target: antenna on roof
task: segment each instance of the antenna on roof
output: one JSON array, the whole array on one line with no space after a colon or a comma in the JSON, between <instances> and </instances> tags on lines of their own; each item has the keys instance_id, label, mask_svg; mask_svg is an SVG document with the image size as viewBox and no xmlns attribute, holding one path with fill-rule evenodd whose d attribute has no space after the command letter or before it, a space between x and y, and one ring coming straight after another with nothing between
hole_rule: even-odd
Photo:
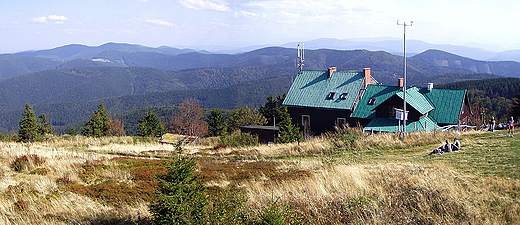
<instances>
[{"instance_id":1,"label":"antenna on roof","mask_svg":"<svg viewBox=\"0 0 520 225\"><path fill-rule=\"evenodd\" d=\"M302 73L303 71L303 67L305 59L304 58L304 43L301 43L302 45L300 49L300 43L298 43L298 74Z\"/></svg>"}]
</instances>

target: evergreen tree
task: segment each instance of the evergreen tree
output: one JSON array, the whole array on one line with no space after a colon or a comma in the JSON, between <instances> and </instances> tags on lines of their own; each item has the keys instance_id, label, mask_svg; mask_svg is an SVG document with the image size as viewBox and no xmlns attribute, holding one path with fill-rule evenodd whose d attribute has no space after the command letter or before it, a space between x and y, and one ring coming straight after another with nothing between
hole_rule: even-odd
<instances>
[{"instance_id":1,"label":"evergreen tree","mask_svg":"<svg viewBox=\"0 0 520 225\"><path fill-rule=\"evenodd\" d=\"M286 96L285 92L283 95L275 97L271 94L267 97L267 101L263 104L265 105L259 107L258 112L262 114L267 120L267 124L270 125L274 124L273 117L278 122L281 118L280 111L283 107L282 104Z\"/></svg>"},{"instance_id":2,"label":"evergreen tree","mask_svg":"<svg viewBox=\"0 0 520 225\"><path fill-rule=\"evenodd\" d=\"M225 119L223 115L222 110L218 109L213 109L215 110L212 110L208 118L209 137L210 136L220 136L224 135L226 126L225 121Z\"/></svg>"},{"instance_id":3,"label":"evergreen tree","mask_svg":"<svg viewBox=\"0 0 520 225\"><path fill-rule=\"evenodd\" d=\"M51 126L51 123L48 121L47 120L46 116L43 112L39 117L40 123L40 130L42 135L51 134L55 131L54 130Z\"/></svg>"},{"instance_id":4,"label":"evergreen tree","mask_svg":"<svg viewBox=\"0 0 520 225\"><path fill-rule=\"evenodd\" d=\"M68 127L66 133L67 134L73 136L78 135L78 129L75 127Z\"/></svg>"},{"instance_id":5,"label":"evergreen tree","mask_svg":"<svg viewBox=\"0 0 520 225\"><path fill-rule=\"evenodd\" d=\"M228 128L230 133L238 130L240 126L259 125L263 125L267 123L267 119L263 116L256 110L252 110L248 107L246 106L237 109L233 111L229 119L229 124Z\"/></svg>"},{"instance_id":6,"label":"evergreen tree","mask_svg":"<svg viewBox=\"0 0 520 225\"><path fill-rule=\"evenodd\" d=\"M105 136L107 135L109 119L106 108L105 107L102 101L98 106L98 110L94 111L92 116L88 122L82 127L83 131L82 134L86 136L99 137Z\"/></svg>"},{"instance_id":7,"label":"evergreen tree","mask_svg":"<svg viewBox=\"0 0 520 225\"><path fill-rule=\"evenodd\" d=\"M520 118L520 90L514 99L510 114L516 119L516 118Z\"/></svg>"},{"instance_id":8,"label":"evergreen tree","mask_svg":"<svg viewBox=\"0 0 520 225\"><path fill-rule=\"evenodd\" d=\"M156 201L150 206L150 210L157 225L158 224L203 224L204 214L204 207L207 202L206 188L194 174L196 162L190 158L181 158L175 161L166 163L167 174L158 176L159 186L157 189L158 196Z\"/></svg>"},{"instance_id":9,"label":"evergreen tree","mask_svg":"<svg viewBox=\"0 0 520 225\"><path fill-rule=\"evenodd\" d=\"M156 114L152 112L151 107L150 109L149 107L147 112L142 118L139 122L138 132L137 134L138 136L142 136L161 137L166 131L166 130Z\"/></svg>"},{"instance_id":10,"label":"evergreen tree","mask_svg":"<svg viewBox=\"0 0 520 225\"><path fill-rule=\"evenodd\" d=\"M19 122L19 126L18 141L25 142L37 141L40 137L41 136L40 125L36 117L35 113L32 109L29 103L28 102L25 106L24 113L23 112L22 117Z\"/></svg>"},{"instance_id":11,"label":"evergreen tree","mask_svg":"<svg viewBox=\"0 0 520 225\"><path fill-rule=\"evenodd\" d=\"M302 138L303 139L298 127L294 124L293 124L289 113L288 112L287 107L283 107L279 110L280 116L280 118L281 122L279 123L280 131L280 137L277 142L284 143L288 143L296 141L302 141Z\"/></svg>"}]
</instances>

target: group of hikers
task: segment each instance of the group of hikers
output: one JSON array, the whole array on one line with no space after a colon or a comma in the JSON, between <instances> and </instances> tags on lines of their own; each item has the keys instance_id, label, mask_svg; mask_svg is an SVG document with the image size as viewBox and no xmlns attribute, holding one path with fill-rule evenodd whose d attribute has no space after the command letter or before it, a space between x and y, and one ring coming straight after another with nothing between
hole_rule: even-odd
<instances>
[{"instance_id":1,"label":"group of hikers","mask_svg":"<svg viewBox=\"0 0 520 225\"><path fill-rule=\"evenodd\" d=\"M509 121L505 124L499 124L498 127L500 129L508 129L508 137L514 137L514 122L515 122L513 117L511 117ZM489 129L489 131L494 132L495 130L496 125L496 121L494 117L492 117L492 119L488 125Z\"/></svg>"},{"instance_id":2,"label":"group of hikers","mask_svg":"<svg viewBox=\"0 0 520 225\"><path fill-rule=\"evenodd\" d=\"M447 141L446 139L446 143L438 148L433 150L429 155L436 154L442 155L443 154L448 152L457 151L461 149L461 145L460 141L456 138L454 138L454 143L449 143L448 139Z\"/></svg>"}]
</instances>

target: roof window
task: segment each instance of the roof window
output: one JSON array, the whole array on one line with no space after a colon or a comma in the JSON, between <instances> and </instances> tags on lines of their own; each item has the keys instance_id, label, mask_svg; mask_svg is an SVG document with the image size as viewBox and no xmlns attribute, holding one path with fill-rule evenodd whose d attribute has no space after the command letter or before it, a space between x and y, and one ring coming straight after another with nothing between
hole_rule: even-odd
<instances>
[{"instance_id":1,"label":"roof window","mask_svg":"<svg viewBox=\"0 0 520 225\"><path fill-rule=\"evenodd\" d=\"M334 92L330 92L327 97L327 99L333 99L336 93Z\"/></svg>"},{"instance_id":2,"label":"roof window","mask_svg":"<svg viewBox=\"0 0 520 225\"><path fill-rule=\"evenodd\" d=\"M375 105L376 103L376 98L371 98L370 100L369 98L368 105Z\"/></svg>"},{"instance_id":3,"label":"roof window","mask_svg":"<svg viewBox=\"0 0 520 225\"><path fill-rule=\"evenodd\" d=\"M342 100L345 100L347 97L348 93L343 93L340 95L340 99Z\"/></svg>"}]
</instances>

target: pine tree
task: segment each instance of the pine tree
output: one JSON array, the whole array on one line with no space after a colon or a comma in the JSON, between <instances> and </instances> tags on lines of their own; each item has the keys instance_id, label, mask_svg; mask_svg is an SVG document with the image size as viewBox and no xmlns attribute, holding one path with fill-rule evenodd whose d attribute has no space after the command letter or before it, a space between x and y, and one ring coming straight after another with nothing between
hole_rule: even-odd
<instances>
[{"instance_id":1,"label":"pine tree","mask_svg":"<svg viewBox=\"0 0 520 225\"><path fill-rule=\"evenodd\" d=\"M520 118L520 90L519 92L513 100L513 103L512 108L510 113L516 120L516 118Z\"/></svg>"},{"instance_id":2,"label":"pine tree","mask_svg":"<svg viewBox=\"0 0 520 225\"><path fill-rule=\"evenodd\" d=\"M264 105L259 107L258 112L262 114L267 120L267 124L271 125L274 124L273 117L278 122L281 118L280 111L283 107L282 104L286 96L285 92L283 95L275 97L271 94L268 96Z\"/></svg>"},{"instance_id":3,"label":"pine tree","mask_svg":"<svg viewBox=\"0 0 520 225\"><path fill-rule=\"evenodd\" d=\"M233 111L229 119L229 124L228 128L230 133L236 131L241 127L239 126L259 125L263 125L267 123L267 119L263 116L256 110L252 110L248 107L246 106L237 109Z\"/></svg>"},{"instance_id":4,"label":"pine tree","mask_svg":"<svg viewBox=\"0 0 520 225\"><path fill-rule=\"evenodd\" d=\"M215 110L212 110L208 118L209 137L210 136L220 136L224 135L226 127L225 120L224 116L223 115L222 110L218 109L213 109Z\"/></svg>"},{"instance_id":5,"label":"pine tree","mask_svg":"<svg viewBox=\"0 0 520 225\"><path fill-rule=\"evenodd\" d=\"M82 134L86 136L99 137L105 136L107 135L109 119L106 108L105 107L102 102L98 105L98 110L93 112L93 114L89 121L82 127L83 131Z\"/></svg>"},{"instance_id":6,"label":"pine tree","mask_svg":"<svg viewBox=\"0 0 520 225\"><path fill-rule=\"evenodd\" d=\"M19 122L19 126L18 141L25 142L37 141L40 137L41 136L40 125L36 117L35 113L32 109L29 103L28 102L25 106L24 113L23 112L22 117Z\"/></svg>"},{"instance_id":7,"label":"pine tree","mask_svg":"<svg viewBox=\"0 0 520 225\"><path fill-rule=\"evenodd\" d=\"M150 210L157 225L158 224L203 224L204 214L204 207L207 202L206 188L194 173L196 164L194 160L190 158L181 158L175 161L166 163L167 173L158 177L159 185L157 189L158 196L156 201L150 206Z\"/></svg>"},{"instance_id":8,"label":"pine tree","mask_svg":"<svg viewBox=\"0 0 520 225\"><path fill-rule=\"evenodd\" d=\"M51 127L51 123L48 121L47 120L46 116L43 112L39 117L40 123L40 127L41 135L52 134L54 131L55 130Z\"/></svg>"},{"instance_id":9,"label":"pine tree","mask_svg":"<svg viewBox=\"0 0 520 225\"><path fill-rule=\"evenodd\" d=\"M281 121L279 125L280 129L280 137L277 142L284 143L288 143L296 141L302 141L302 136L299 130L299 129L300 128L293 124L289 113L288 112L287 107L282 107L279 111Z\"/></svg>"},{"instance_id":10,"label":"pine tree","mask_svg":"<svg viewBox=\"0 0 520 225\"><path fill-rule=\"evenodd\" d=\"M166 131L166 130L163 125L160 121L156 114L152 112L151 108L148 108L147 114L143 115L143 117L139 122L138 132L137 134L138 136L142 136L161 137Z\"/></svg>"}]
</instances>

